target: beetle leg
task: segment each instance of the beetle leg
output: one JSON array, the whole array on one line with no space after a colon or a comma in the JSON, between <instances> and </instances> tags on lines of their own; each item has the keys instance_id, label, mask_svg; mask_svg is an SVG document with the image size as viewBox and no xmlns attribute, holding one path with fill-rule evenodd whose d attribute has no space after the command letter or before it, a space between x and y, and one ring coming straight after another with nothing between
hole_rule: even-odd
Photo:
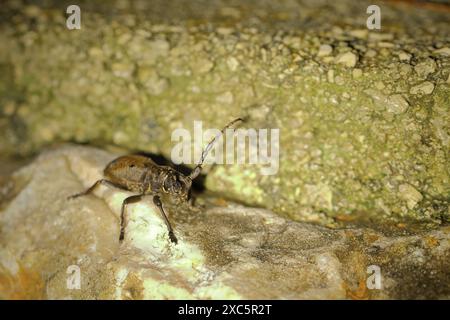
<instances>
[{"instance_id":1,"label":"beetle leg","mask_svg":"<svg viewBox=\"0 0 450 320\"><path fill-rule=\"evenodd\" d=\"M168 229L169 235L170 240L174 243L176 244L177 242L177 238L176 238L171 225L169 221L162 205L162 203L159 196L157 195L156 194L153 198L153 200L154 204L158 207L162 215Z\"/></svg>"},{"instance_id":2,"label":"beetle leg","mask_svg":"<svg viewBox=\"0 0 450 320\"><path fill-rule=\"evenodd\" d=\"M123 241L124 237L124 233L127 222L125 215L126 206L129 204L139 202L142 198L144 195L142 194L140 195L135 195L125 198L122 204L121 211L121 220L120 218L121 223L120 232L119 241Z\"/></svg>"},{"instance_id":3,"label":"beetle leg","mask_svg":"<svg viewBox=\"0 0 450 320\"><path fill-rule=\"evenodd\" d=\"M124 190L124 188L119 185L105 179L101 179L101 180L96 181L90 188L85 191L68 197L67 199L73 199L78 198L78 197L87 195L93 192L100 184L104 184L109 186L118 188Z\"/></svg>"}]
</instances>

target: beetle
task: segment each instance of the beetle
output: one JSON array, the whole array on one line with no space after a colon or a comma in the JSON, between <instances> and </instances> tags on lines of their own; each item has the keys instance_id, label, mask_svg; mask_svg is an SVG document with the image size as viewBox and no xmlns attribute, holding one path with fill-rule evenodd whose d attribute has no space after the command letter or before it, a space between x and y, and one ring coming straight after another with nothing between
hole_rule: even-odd
<instances>
[{"instance_id":1,"label":"beetle","mask_svg":"<svg viewBox=\"0 0 450 320\"><path fill-rule=\"evenodd\" d=\"M127 155L116 158L107 165L104 170L104 174L105 178L97 181L89 188L83 192L69 196L68 199L73 199L90 194L95 191L101 184L136 193L124 199L121 207L120 224L120 231L119 242L123 241L127 220L125 216L126 208L128 204L139 202L144 196L153 195L153 202L158 208L162 216L167 227L170 240L176 244L177 240L161 201L161 195L166 194L173 198L176 203L187 202L191 193L192 181L200 175L205 158L217 139L223 134L225 130L237 122L244 120L241 118L237 118L229 123L211 140L203 151L199 162L189 175L185 175L169 166L158 165L148 157L140 155Z\"/></svg>"}]
</instances>

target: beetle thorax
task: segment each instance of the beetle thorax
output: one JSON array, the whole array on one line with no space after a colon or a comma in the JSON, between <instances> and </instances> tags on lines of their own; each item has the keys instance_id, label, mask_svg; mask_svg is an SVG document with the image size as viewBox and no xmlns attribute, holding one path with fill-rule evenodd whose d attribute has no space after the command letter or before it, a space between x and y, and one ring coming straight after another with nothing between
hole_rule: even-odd
<instances>
[{"instance_id":1,"label":"beetle thorax","mask_svg":"<svg viewBox=\"0 0 450 320\"><path fill-rule=\"evenodd\" d=\"M188 198L189 193L192 183L191 179L176 171L171 170L167 172L162 182L161 188L163 192L171 196L177 200L181 200L186 201Z\"/></svg>"}]
</instances>

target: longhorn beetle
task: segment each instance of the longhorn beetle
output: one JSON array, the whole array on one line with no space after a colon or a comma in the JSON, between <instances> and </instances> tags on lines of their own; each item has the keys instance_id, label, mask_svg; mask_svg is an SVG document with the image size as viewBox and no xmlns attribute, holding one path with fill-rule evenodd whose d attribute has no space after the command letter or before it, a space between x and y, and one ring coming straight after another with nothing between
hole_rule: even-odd
<instances>
[{"instance_id":1,"label":"longhorn beetle","mask_svg":"<svg viewBox=\"0 0 450 320\"><path fill-rule=\"evenodd\" d=\"M117 158L108 164L104 170L104 175L107 179L101 179L97 181L89 188L85 191L68 197L68 199L72 199L87 195L93 192L98 186L102 184L137 193L124 199L121 208L119 242L123 241L125 228L127 223L125 215L126 205L140 201L144 196L153 195L153 202L158 207L168 229L169 237L172 242L177 243L177 239L174 233L161 202L160 195L164 193L169 195L178 203L189 200L192 181L200 175L205 158L215 142L224 132L228 128L238 121L244 121L240 118L237 118L225 126L218 135L211 140L203 151L199 162L190 174L186 176L171 167L158 165L149 158L141 155L128 155Z\"/></svg>"}]
</instances>

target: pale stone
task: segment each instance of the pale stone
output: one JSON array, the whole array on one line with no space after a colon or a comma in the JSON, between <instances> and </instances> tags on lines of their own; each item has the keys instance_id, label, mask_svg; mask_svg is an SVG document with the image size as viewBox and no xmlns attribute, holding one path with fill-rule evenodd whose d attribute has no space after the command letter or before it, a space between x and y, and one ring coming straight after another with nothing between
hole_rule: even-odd
<instances>
[{"instance_id":1,"label":"pale stone","mask_svg":"<svg viewBox=\"0 0 450 320\"><path fill-rule=\"evenodd\" d=\"M349 33L350 35L360 39L366 39L368 35L368 29L358 29L354 30L351 30Z\"/></svg>"},{"instance_id":2,"label":"pale stone","mask_svg":"<svg viewBox=\"0 0 450 320\"><path fill-rule=\"evenodd\" d=\"M410 91L411 94L423 94L427 95L432 93L434 89L434 84L428 81L426 81L422 83L411 88Z\"/></svg>"},{"instance_id":3,"label":"pale stone","mask_svg":"<svg viewBox=\"0 0 450 320\"><path fill-rule=\"evenodd\" d=\"M331 69L329 70L328 70L327 74L327 78L328 82L333 83L334 83L334 71L335 70Z\"/></svg>"},{"instance_id":4,"label":"pale stone","mask_svg":"<svg viewBox=\"0 0 450 320\"><path fill-rule=\"evenodd\" d=\"M341 64L342 64L347 67L349 67L351 68L355 66L358 59L358 58L354 53L350 52L346 52L338 55L335 59L336 63Z\"/></svg>"},{"instance_id":5,"label":"pale stone","mask_svg":"<svg viewBox=\"0 0 450 320\"><path fill-rule=\"evenodd\" d=\"M324 45L320 45L319 50L317 54L318 57L328 56L332 53L333 49L330 45L326 44L322 44Z\"/></svg>"},{"instance_id":6,"label":"pale stone","mask_svg":"<svg viewBox=\"0 0 450 320\"><path fill-rule=\"evenodd\" d=\"M411 60L412 56L411 54L407 53L402 51L402 52L399 53L398 56L401 61L409 62Z\"/></svg>"},{"instance_id":7,"label":"pale stone","mask_svg":"<svg viewBox=\"0 0 450 320\"><path fill-rule=\"evenodd\" d=\"M234 57L229 57L227 60L227 64L230 70L234 72L235 71L236 71L239 65L239 61Z\"/></svg>"},{"instance_id":8,"label":"pale stone","mask_svg":"<svg viewBox=\"0 0 450 320\"><path fill-rule=\"evenodd\" d=\"M414 68L414 69L419 76L419 77L424 78L425 78L430 74L434 72L435 72L436 68L437 68L436 63L433 59L429 58L428 58L423 61L419 62Z\"/></svg>"},{"instance_id":9,"label":"pale stone","mask_svg":"<svg viewBox=\"0 0 450 320\"><path fill-rule=\"evenodd\" d=\"M396 94L389 97L388 96L387 103L387 110L395 114L399 114L403 113L408 109L409 105L409 104L404 97L400 94Z\"/></svg>"},{"instance_id":10,"label":"pale stone","mask_svg":"<svg viewBox=\"0 0 450 320\"><path fill-rule=\"evenodd\" d=\"M384 33L374 32L370 32L369 35L369 41L379 42L380 41L387 41L392 40L394 39L394 35L391 33Z\"/></svg>"},{"instance_id":11,"label":"pale stone","mask_svg":"<svg viewBox=\"0 0 450 320\"><path fill-rule=\"evenodd\" d=\"M422 194L409 184L403 184L399 186L399 196L404 200L405 200L409 209L413 209L423 198Z\"/></svg>"},{"instance_id":12,"label":"pale stone","mask_svg":"<svg viewBox=\"0 0 450 320\"><path fill-rule=\"evenodd\" d=\"M450 56L450 49L449 47L446 47L438 49L433 52L435 54L446 56Z\"/></svg>"}]
</instances>

